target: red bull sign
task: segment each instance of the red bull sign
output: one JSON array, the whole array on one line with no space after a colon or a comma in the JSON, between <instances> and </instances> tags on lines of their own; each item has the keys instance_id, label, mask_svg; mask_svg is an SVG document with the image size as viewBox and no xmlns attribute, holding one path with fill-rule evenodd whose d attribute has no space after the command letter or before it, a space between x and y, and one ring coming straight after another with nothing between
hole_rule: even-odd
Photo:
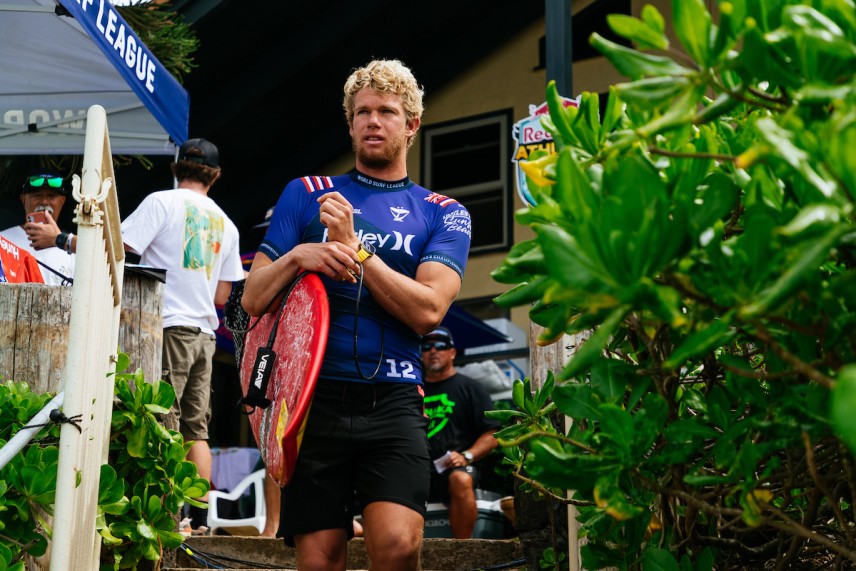
<instances>
[{"instance_id":1,"label":"red bull sign","mask_svg":"<svg viewBox=\"0 0 856 571\"><path fill-rule=\"evenodd\" d=\"M528 117L515 123L513 127L512 136L516 142L516 146L513 159L516 166L516 180L518 194L525 205L533 207L536 203L529 190L525 174L521 168L520 163L526 161L532 153L538 150L544 150L551 154L555 152L555 148L551 134L541 125L541 117L549 114L548 106L545 102L537 106L530 104ZM562 97L564 107L572 106L577 107L578 101Z\"/></svg>"}]
</instances>

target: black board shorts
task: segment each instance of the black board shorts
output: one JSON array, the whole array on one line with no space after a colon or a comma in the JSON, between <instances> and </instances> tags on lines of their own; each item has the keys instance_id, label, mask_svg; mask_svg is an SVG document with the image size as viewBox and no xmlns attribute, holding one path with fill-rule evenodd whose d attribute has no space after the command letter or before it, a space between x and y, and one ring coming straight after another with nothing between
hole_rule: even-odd
<instances>
[{"instance_id":1,"label":"black board shorts","mask_svg":"<svg viewBox=\"0 0 856 571\"><path fill-rule=\"evenodd\" d=\"M427 440L427 419L424 415L424 397L421 385L397 383L367 383L323 380L319 379L308 415L307 423L292 479L282 490L280 528L279 533L289 545L293 545L293 536L328 529L344 529L352 538L355 506L364 506L376 501L386 501L404 505L424 516L429 487L431 466Z\"/></svg>"}]
</instances>

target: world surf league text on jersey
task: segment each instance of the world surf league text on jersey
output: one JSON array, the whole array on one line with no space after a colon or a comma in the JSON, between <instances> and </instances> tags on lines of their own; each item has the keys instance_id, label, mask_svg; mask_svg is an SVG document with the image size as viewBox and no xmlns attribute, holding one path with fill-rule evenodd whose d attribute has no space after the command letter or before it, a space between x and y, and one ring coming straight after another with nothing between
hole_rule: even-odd
<instances>
[{"instance_id":1,"label":"world surf league text on jersey","mask_svg":"<svg viewBox=\"0 0 856 571\"><path fill-rule=\"evenodd\" d=\"M409 178L401 179L403 180L389 182L376 179L365 176L359 173L356 173L356 179L361 182L367 185L378 188L391 189L401 188L410 184Z\"/></svg>"}]
</instances>

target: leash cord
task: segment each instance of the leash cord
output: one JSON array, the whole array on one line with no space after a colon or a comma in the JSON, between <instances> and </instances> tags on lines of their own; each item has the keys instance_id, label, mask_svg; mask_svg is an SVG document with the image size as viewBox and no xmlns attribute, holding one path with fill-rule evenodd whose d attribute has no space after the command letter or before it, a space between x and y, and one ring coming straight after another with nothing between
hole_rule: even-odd
<instances>
[{"instance_id":1,"label":"leash cord","mask_svg":"<svg viewBox=\"0 0 856 571\"><path fill-rule=\"evenodd\" d=\"M366 376L363 372L359 363L358 350L358 325L360 302L363 286L363 264L358 262L360 269L354 316L354 337L353 356L356 369L361 378L365 380L373 380L377 375L383 362L384 352L385 331L382 318L379 315L378 319L380 326L380 354L377 365L374 371L370 376Z\"/></svg>"}]
</instances>

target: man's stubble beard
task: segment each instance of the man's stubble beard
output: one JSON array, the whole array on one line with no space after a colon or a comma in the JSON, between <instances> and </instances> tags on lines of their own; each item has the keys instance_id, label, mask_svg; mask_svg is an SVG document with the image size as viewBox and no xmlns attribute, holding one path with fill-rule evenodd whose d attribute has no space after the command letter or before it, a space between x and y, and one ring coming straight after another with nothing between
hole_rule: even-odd
<instances>
[{"instance_id":1,"label":"man's stubble beard","mask_svg":"<svg viewBox=\"0 0 856 571\"><path fill-rule=\"evenodd\" d=\"M403 136L399 139L391 140L389 145L385 148L378 152L366 152L365 147L357 145L357 140L352 138L352 148L360 163L372 169L382 169L388 167L393 164L398 157L406 151L407 145L407 139Z\"/></svg>"}]
</instances>

